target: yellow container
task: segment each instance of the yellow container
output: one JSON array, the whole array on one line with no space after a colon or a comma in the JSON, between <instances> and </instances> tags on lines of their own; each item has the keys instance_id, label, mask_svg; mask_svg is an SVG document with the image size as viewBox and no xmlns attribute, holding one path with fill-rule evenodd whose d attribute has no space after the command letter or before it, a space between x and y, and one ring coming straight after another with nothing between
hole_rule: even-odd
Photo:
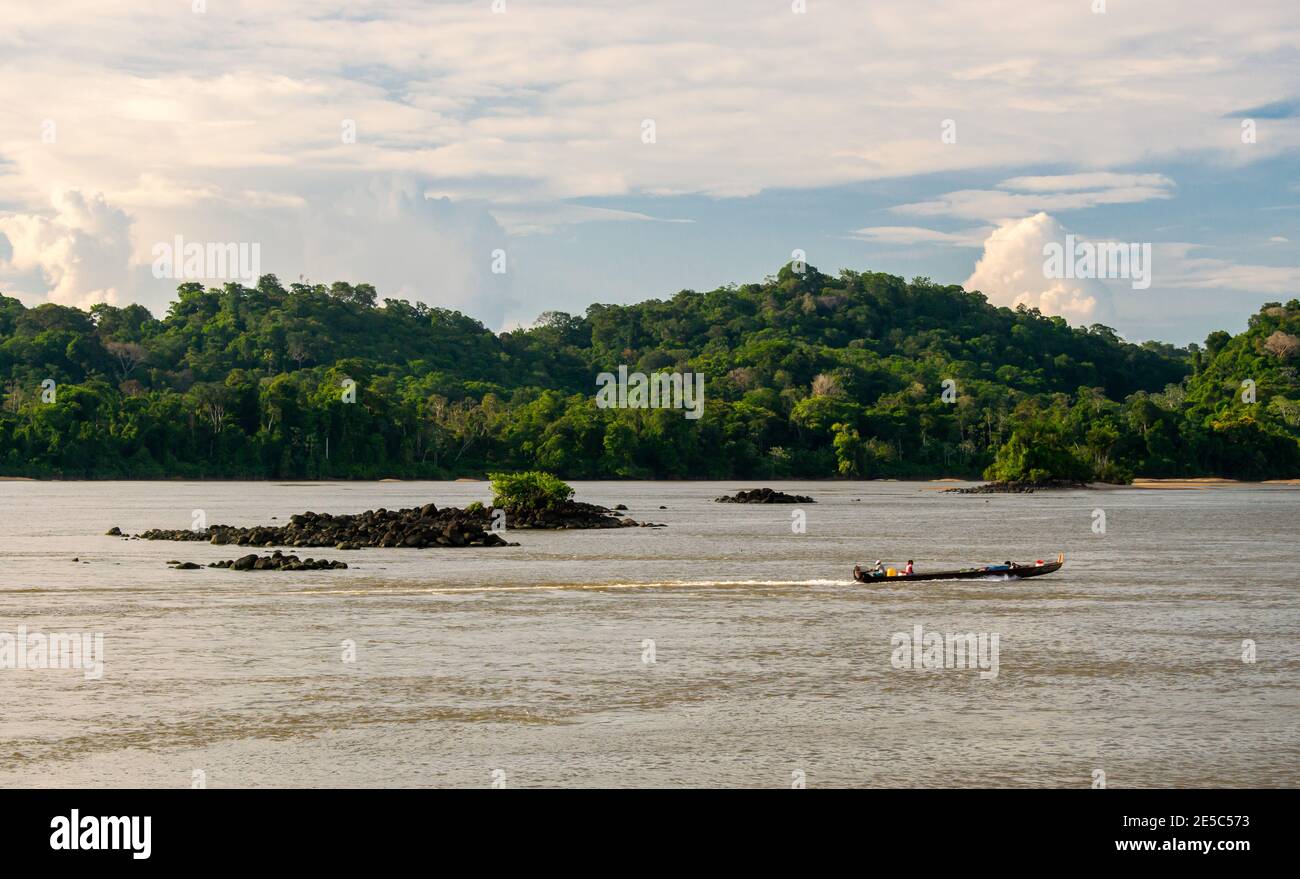
<instances>
[{"instance_id":1,"label":"yellow container","mask_svg":"<svg viewBox=\"0 0 1300 879\"><path fill-rule=\"evenodd\" d=\"M892 577L897 575L897 570L891 567L887 569L887 576Z\"/></svg>"}]
</instances>

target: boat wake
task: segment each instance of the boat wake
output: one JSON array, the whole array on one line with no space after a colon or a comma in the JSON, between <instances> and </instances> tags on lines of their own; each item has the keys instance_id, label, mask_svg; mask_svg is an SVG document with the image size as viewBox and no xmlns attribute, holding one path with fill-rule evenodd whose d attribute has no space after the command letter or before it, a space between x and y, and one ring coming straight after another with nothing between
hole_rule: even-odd
<instances>
[{"instance_id":1,"label":"boat wake","mask_svg":"<svg viewBox=\"0 0 1300 879\"><path fill-rule=\"evenodd\" d=\"M828 579L786 580L753 579L749 580L707 580L670 580L608 583L544 583L516 586L481 585L463 586L413 586L408 584L394 585L376 584L370 588L320 588L296 590L291 594L344 596L421 594L520 593L556 591L607 591L620 590L761 588L820 587L834 587L857 586L853 581Z\"/></svg>"},{"instance_id":2,"label":"boat wake","mask_svg":"<svg viewBox=\"0 0 1300 879\"><path fill-rule=\"evenodd\" d=\"M837 586L854 585L852 580L810 579L806 580L674 580L596 585L594 583L591 588L663 588L696 587L716 588L741 587Z\"/></svg>"}]
</instances>

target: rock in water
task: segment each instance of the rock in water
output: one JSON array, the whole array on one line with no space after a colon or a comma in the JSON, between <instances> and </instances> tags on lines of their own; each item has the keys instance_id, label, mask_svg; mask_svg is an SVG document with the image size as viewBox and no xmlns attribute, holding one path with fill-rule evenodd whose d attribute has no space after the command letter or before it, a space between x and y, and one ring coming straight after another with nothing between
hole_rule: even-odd
<instances>
[{"instance_id":1,"label":"rock in water","mask_svg":"<svg viewBox=\"0 0 1300 879\"><path fill-rule=\"evenodd\" d=\"M815 500L808 496L794 495L784 493L766 487L757 489L738 491L735 495L716 498L716 502L725 503L784 504L803 503L815 503Z\"/></svg>"},{"instance_id":2,"label":"rock in water","mask_svg":"<svg viewBox=\"0 0 1300 879\"><path fill-rule=\"evenodd\" d=\"M237 570L266 570L285 571L347 569L348 565L344 562L310 558L302 559L295 555L277 551L267 556L248 555L236 560L229 560L214 562L209 567Z\"/></svg>"}]
</instances>

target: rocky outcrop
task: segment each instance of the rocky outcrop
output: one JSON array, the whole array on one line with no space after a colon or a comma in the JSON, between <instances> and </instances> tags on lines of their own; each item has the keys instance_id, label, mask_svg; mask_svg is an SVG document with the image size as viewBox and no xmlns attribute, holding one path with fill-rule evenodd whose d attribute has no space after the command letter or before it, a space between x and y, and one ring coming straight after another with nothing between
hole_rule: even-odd
<instances>
[{"instance_id":1,"label":"rocky outcrop","mask_svg":"<svg viewBox=\"0 0 1300 879\"><path fill-rule=\"evenodd\" d=\"M807 496L793 495L766 488L739 491L734 496L724 496L716 498L716 502L723 503L783 504L804 503L815 503L815 500Z\"/></svg>"},{"instance_id":2,"label":"rocky outcrop","mask_svg":"<svg viewBox=\"0 0 1300 879\"><path fill-rule=\"evenodd\" d=\"M945 489L945 493L978 494L1025 493L1032 493L1038 490L1067 489L1087 489L1091 487L1086 483L1064 480L1046 480L1034 482L993 482L977 486L969 487Z\"/></svg>"},{"instance_id":3,"label":"rocky outcrop","mask_svg":"<svg viewBox=\"0 0 1300 879\"><path fill-rule=\"evenodd\" d=\"M296 555L287 555L277 551L269 555L263 556L252 554L235 559L220 561L208 564L207 568L222 568L241 571L250 570L281 570L285 571L347 569L348 565L344 562L310 558L301 559ZM174 560L167 563L176 570L192 570L201 569L201 565L191 562L179 562Z\"/></svg>"},{"instance_id":4,"label":"rocky outcrop","mask_svg":"<svg viewBox=\"0 0 1300 879\"><path fill-rule=\"evenodd\" d=\"M531 529L595 529L629 527L665 527L659 524L644 523L625 517L619 512L597 505L573 501L568 501L558 507L537 511L531 511L506 508L506 528ZM486 513L490 518L492 512L490 508Z\"/></svg>"},{"instance_id":5,"label":"rocky outcrop","mask_svg":"<svg viewBox=\"0 0 1300 879\"><path fill-rule=\"evenodd\" d=\"M308 558L300 559L298 555L286 554L276 551L270 555L262 556L251 554L235 559L211 563L209 567L242 571L251 570L274 570L285 571L347 569L348 565L341 561Z\"/></svg>"},{"instance_id":6,"label":"rocky outcrop","mask_svg":"<svg viewBox=\"0 0 1300 879\"><path fill-rule=\"evenodd\" d=\"M455 547L481 546L488 547L513 545L489 528L490 520L486 514L471 513L454 508L439 509L431 503L421 507L392 511L382 508L353 515L335 515L311 512L291 516L287 524L245 527L215 525L199 530L177 529L151 529L138 535L140 539L157 540L206 541L215 545L359 548L364 547L389 547L420 548L440 546Z\"/></svg>"},{"instance_id":7,"label":"rocky outcrop","mask_svg":"<svg viewBox=\"0 0 1300 879\"><path fill-rule=\"evenodd\" d=\"M493 509L480 506L465 510L450 507L441 509L432 503L419 507L392 511L382 508L352 515L307 512L289 517L288 524L245 527L215 525L202 529L149 529L134 537L150 540L203 541L213 544L264 547L332 547L345 551L369 547L404 548L516 546L491 528L497 518ZM663 527L643 524L597 505L570 501L556 508L542 511L504 511L506 529L580 529L630 527Z\"/></svg>"}]
</instances>

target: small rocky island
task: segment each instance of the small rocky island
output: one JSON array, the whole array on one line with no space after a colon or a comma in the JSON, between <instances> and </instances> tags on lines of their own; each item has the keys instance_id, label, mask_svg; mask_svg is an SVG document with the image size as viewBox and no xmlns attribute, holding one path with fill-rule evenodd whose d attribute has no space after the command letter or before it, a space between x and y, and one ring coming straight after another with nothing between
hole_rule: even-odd
<instances>
[{"instance_id":1,"label":"small rocky island","mask_svg":"<svg viewBox=\"0 0 1300 879\"><path fill-rule=\"evenodd\" d=\"M494 507L475 502L465 508L439 507L433 503L398 510L378 509L356 514L336 515L309 511L291 516L287 524L248 526L214 525L201 529L148 529L131 539L189 541L204 541L216 545L272 547L331 547L341 550L355 550L364 547L402 548L519 546L506 540L495 526L498 521L505 529L589 529L662 526L639 522L604 507L572 500L573 489L548 473L493 474ZM113 536L124 536L116 526L106 533Z\"/></svg>"},{"instance_id":2,"label":"small rocky island","mask_svg":"<svg viewBox=\"0 0 1300 879\"><path fill-rule=\"evenodd\" d=\"M815 500L807 496L787 494L765 487L756 489L738 491L735 495L718 497L714 500L719 503L783 504L805 503L815 503Z\"/></svg>"},{"instance_id":3,"label":"small rocky island","mask_svg":"<svg viewBox=\"0 0 1300 879\"><path fill-rule=\"evenodd\" d=\"M1036 481L1018 481L992 482L977 486L945 489L946 493L977 494L1028 493L1044 490L1077 489L1087 489L1091 487L1088 483L1068 480L1040 480Z\"/></svg>"},{"instance_id":4,"label":"small rocky island","mask_svg":"<svg viewBox=\"0 0 1300 879\"><path fill-rule=\"evenodd\" d=\"M439 508L431 502L421 507L397 510L377 509L353 515L335 515L310 511L291 516L287 524L249 526L213 525L203 529L149 529L135 536L147 540L204 541L217 545L311 547L332 547L342 550L358 549L362 547L419 548L434 546L464 547L471 546L507 546L511 544L490 528L488 515L455 508Z\"/></svg>"},{"instance_id":5,"label":"small rocky island","mask_svg":"<svg viewBox=\"0 0 1300 879\"><path fill-rule=\"evenodd\" d=\"M617 510L613 510L597 505L570 500L554 508L535 510L505 508L507 528L524 529L592 529L630 527L666 527L662 524L640 522L627 517ZM497 508L487 508L489 515Z\"/></svg>"}]
</instances>

